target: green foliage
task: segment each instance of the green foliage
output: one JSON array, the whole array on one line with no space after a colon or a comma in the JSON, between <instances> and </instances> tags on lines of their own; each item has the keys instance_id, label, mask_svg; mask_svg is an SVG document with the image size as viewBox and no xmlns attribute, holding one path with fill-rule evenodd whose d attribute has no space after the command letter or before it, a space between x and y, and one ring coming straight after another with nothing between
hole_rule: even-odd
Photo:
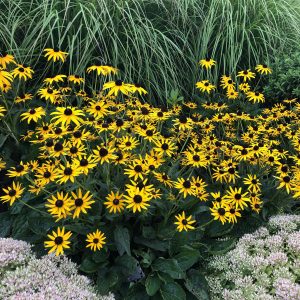
<instances>
[{"instance_id":1,"label":"green foliage","mask_svg":"<svg viewBox=\"0 0 300 300\"><path fill-rule=\"evenodd\" d=\"M300 51L295 51L281 56L276 57L276 61L272 64L273 74L269 78L268 82L264 88L264 92L266 97L270 102L277 101L281 102L282 100L287 99L300 98Z\"/></svg>"},{"instance_id":2,"label":"green foliage","mask_svg":"<svg viewBox=\"0 0 300 300\"><path fill-rule=\"evenodd\" d=\"M158 1L150 0L64 0L2 0L0 15L0 46L12 51L19 62L28 64L36 69L36 83L50 70L43 68L42 50L47 47L58 46L70 53L68 72L83 75L88 63L113 64L121 69L123 78L132 82L142 82L150 92L149 100L154 103L161 103L166 101L169 91L181 85L184 97L191 97L195 90L194 83L199 76L196 61L208 55L220 62L210 76L216 81L220 73L230 73L237 69L260 62L267 63L286 49L298 46L300 27L299 1L285 0L207 0L203 1L193 0L183 0L179 1L163 0Z\"/></svg>"}]
</instances>

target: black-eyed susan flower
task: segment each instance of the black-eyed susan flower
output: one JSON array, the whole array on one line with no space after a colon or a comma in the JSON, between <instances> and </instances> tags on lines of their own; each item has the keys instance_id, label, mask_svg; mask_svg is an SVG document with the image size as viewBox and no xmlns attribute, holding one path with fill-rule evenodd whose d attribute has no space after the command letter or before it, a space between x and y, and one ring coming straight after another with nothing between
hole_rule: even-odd
<instances>
[{"instance_id":1,"label":"black-eyed susan flower","mask_svg":"<svg viewBox=\"0 0 300 300\"><path fill-rule=\"evenodd\" d=\"M113 147L109 145L108 146L102 145L104 146L97 146L97 150L95 149L93 150L93 154L94 153L92 157L96 160L95 161L100 163L101 164L106 163L104 162L108 163L112 160L116 159L118 157L114 154L116 149Z\"/></svg>"},{"instance_id":2,"label":"black-eyed susan flower","mask_svg":"<svg viewBox=\"0 0 300 300\"><path fill-rule=\"evenodd\" d=\"M229 207L227 203L215 201L213 202L213 206L214 207L210 208L211 214L214 218L214 220L218 220L223 224L224 224L229 221L228 214Z\"/></svg>"},{"instance_id":3,"label":"black-eyed susan flower","mask_svg":"<svg viewBox=\"0 0 300 300\"><path fill-rule=\"evenodd\" d=\"M169 176L165 173L153 172L154 175L157 180L162 183L167 187L173 187L173 182Z\"/></svg>"},{"instance_id":4,"label":"black-eyed susan flower","mask_svg":"<svg viewBox=\"0 0 300 300\"><path fill-rule=\"evenodd\" d=\"M18 177L23 176L28 173L28 166L21 161L19 164L14 167L12 167L9 171L8 169L7 176L12 177Z\"/></svg>"},{"instance_id":5,"label":"black-eyed susan flower","mask_svg":"<svg viewBox=\"0 0 300 300\"><path fill-rule=\"evenodd\" d=\"M69 123L74 123L77 125L79 125L85 121L82 118L84 115L83 111L74 107L57 107L55 111L50 114L54 116L51 120L52 123L54 120L54 125L61 125L63 126L71 124Z\"/></svg>"},{"instance_id":6,"label":"black-eyed susan flower","mask_svg":"<svg viewBox=\"0 0 300 300\"><path fill-rule=\"evenodd\" d=\"M46 52L44 56L47 60L48 61L52 60L54 62L61 60L64 63L66 58L68 54L69 53L61 51L59 48L47 48L43 51Z\"/></svg>"},{"instance_id":7,"label":"black-eyed susan flower","mask_svg":"<svg viewBox=\"0 0 300 300\"><path fill-rule=\"evenodd\" d=\"M38 93L37 94L43 99L48 100L52 103L55 103L60 94L58 90L51 87L45 87L47 88L43 88L39 89Z\"/></svg>"},{"instance_id":8,"label":"black-eyed susan flower","mask_svg":"<svg viewBox=\"0 0 300 300\"><path fill-rule=\"evenodd\" d=\"M3 117L5 115L6 111L5 107L4 107L0 105L0 117Z\"/></svg>"},{"instance_id":9,"label":"black-eyed susan flower","mask_svg":"<svg viewBox=\"0 0 300 300\"><path fill-rule=\"evenodd\" d=\"M229 203L233 204L236 208L240 208L243 210L248 204L248 202L250 202L249 194L248 192L242 193L242 188L233 188L230 186L229 185L229 189L226 194L223 198L225 200Z\"/></svg>"},{"instance_id":10,"label":"black-eyed susan flower","mask_svg":"<svg viewBox=\"0 0 300 300\"><path fill-rule=\"evenodd\" d=\"M166 155L170 157L174 153L177 148L177 147L170 139L162 138L160 139L154 140L155 145L154 150L154 151L160 155Z\"/></svg>"},{"instance_id":11,"label":"black-eyed susan flower","mask_svg":"<svg viewBox=\"0 0 300 300\"><path fill-rule=\"evenodd\" d=\"M112 95L117 96L120 91L123 94L128 95L131 91L132 93L132 88L130 84L127 84L125 83L121 80L117 80L115 81L110 81L104 84L103 86L103 90L109 89L109 91L107 95L110 96Z\"/></svg>"},{"instance_id":12,"label":"black-eyed susan flower","mask_svg":"<svg viewBox=\"0 0 300 300\"><path fill-rule=\"evenodd\" d=\"M196 228L192 225L197 222L193 219L192 215L186 217L185 212L184 210L182 213L175 216L175 217L177 221L173 223L176 225L177 225L177 231L182 232L183 230L186 231L193 230Z\"/></svg>"},{"instance_id":13,"label":"black-eyed susan flower","mask_svg":"<svg viewBox=\"0 0 300 300\"><path fill-rule=\"evenodd\" d=\"M274 177L279 180L279 186L276 188L279 189L284 188L288 194L291 192L291 177L287 174L280 176L279 177L275 176Z\"/></svg>"},{"instance_id":14,"label":"black-eyed susan flower","mask_svg":"<svg viewBox=\"0 0 300 300\"><path fill-rule=\"evenodd\" d=\"M178 178L178 179L175 183L174 181L174 186L177 190L178 188L179 193L183 194L184 199L185 198L189 195L195 195L195 188L193 185L191 180L182 178Z\"/></svg>"},{"instance_id":15,"label":"black-eyed susan flower","mask_svg":"<svg viewBox=\"0 0 300 300\"><path fill-rule=\"evenodd\" d=\"M252 80L250 79L255 78L255 74L253 71L252 73L250 69L247 70L241 71L239 71L237 77L242 77L243 79L243 81Z\"/></svg>"},{"instance_id":16,"label":"black-eyed susan flower","mask_svg":"<svg viewBox=\"0 0 300 300\"><path fill-rule=\"evenodd\" d=\"M2 69L1 67L0 70L0 89L3 90L5 89L5 86L3 85L10 86L12 81L13 81L13 75L7 71Z\"/></svg>"},{"instance_id":17,"label":"black-eyed susan flower","mask_svg":"<svg viewBox=\"0 0 300 300\"><path fill-rule=\"evenodd\" d=\"M118 71L118 69L112 66L107 65L103 65L97 66L98 65L94 65L87 68L87 73L90 73L92 71L97 71L97 75L102 75L106 76L112 74L116 74Z\"/></svg>"},{"instance_id":18,"label":"black-eyed susan flower","mask_svg":"<svg viewBox=\"0 0 300 300\"><path fill-rule=\"evenodd\" d=\"M250 89L250 85L246 82L242 82L244 83L239 84L239 90L245 93L249 92L251 88Z\"/></svg>"},{"instance_id":19,"label":"black-eyed susan flower","mask_svg":"<svg viewBox=\"0 0 300 300\"><path fill-rule=\"evenodd\" d=\"M105 101L101 100L99 101L95 101L91 102L89 107L86 110L86 112L92 115L95 119L101 118L107 115L108 114L108 110L109 106Z\"/></svg>"},{"instance_id":20,"label":"black-eyed susan flower","mask_svg":"<svg viewBox=\"0 0 300 300\"><path fill-rule=\"evenodd\" d=\"M46 203L45 206L48 207L48 212L55 217L59 219L64 218L71 214L70 213L71 208L72 204L72 200L69 195L68 193L60 192L56 192L56 195L51 195L51 198L48 198Z\"/></svg>"},{"instance_id":21,"label":"black-eyed susan flower","mask_svg":"<svg viewBox=\"0 0 300 300\"><path fill-rule=\"evenodd\" d=\"M260 188L261 184L256 174L252 175L253 174L248 174L246 178L243 180L244 184L248 186L248 190L249 190L256 193L260 191Z\"/></svg>"},{"instance_id":22,"label":"black-eyed susan flower","mask_svg":"<svg viewBox=\"0 0 300 300\"><path fill-rule=\"evenodd\" d=\"M70 164L72 163L67 162L66 165L60 165L57 174L57 183L61 184L63 183L67 183L65 182L70 181L73 183L74 183L76 177L80 175L80 173L78 169L78 165L77 165L74 163Z\"/></svg>"},{"instance_id":23,"label":"black-eyed susan flower","mask_svg":"<svg viewBox=\"0 0 300 300\"><path fill-rule=\"evenodd\" d=\"M227 98L231 100L234 100L238 98L239 94L238 92L232 89L233 90L228 90L226 94Z\"/></svg>"},{"instance_id":24,"label":"black-eyed susan flower","mask_svg":"<svg viewBox=\"0 0 300 300\"><path fill-rule=\"evenodd\" d=\"M227 218L228 216L228 222L231 223L237 223L237 217L241 217L240 209L235 207L234 205L230 204L228 207Z\"/></svg>"},{"instance_id":25,"label":"black-eyed susan flower","mask_svg":"<svg viewBox=\"0 0 300 300\"><path fill-rule=\"evenodd\" d=\"M216 86L212 84L207 80L203 80L198 82L197 81L196 86L199 90L200 89L201 92L207 92L209 95L212 90L216 89Z\"/></svg>"},{"instance_id":26,"label":"black-eyed susan flower","mask_svg":"<svg viewBox=\"0 0 300 300\"><path fill-rule=\"evenodd\" d=\"M24 103L30 101L33 97L33 95L29 93L24 93L26 94L22 94L18 96L17 96L14 102L17 103Z\"/></svg>"},{"instance_id":27,"label":"black-eyed susan flower","mask_svg":"<svg viewBox=\"0 0 300 300\"><path fill-rule=\"evenodd\" d=\"M263 202L261 200L257 199L253 199L252 201L251 199L250 206L252 210L253 211L257 213L259 213L261 210L263 206Z\"/></svg>"},{"instance_id":28,"label":"black-eyed susan flower","mask_svg":"<svg viewBox=\"0 0 300 300\"><path fill-rule=\"evenodd\" d=\"M199 62L199 63L201 67L207 69L211 69L214 65L215 67L216 61L211 58L207 57L209 58L201 59Z\"/></svg>"},{"instance_id":29,"label":"black-eyed susan flower","mask_svg":"<svg viewBox=\"0 0 300 300\"><path fill-rule=\"evenodd\" d=\"M134 93L136 92L140 94L141 95L146 95L148 92L141 86L143 85L136 83L138 84L130 85L131 87L131 92Z\"/></svg>"},{"instance_id":30,"label":"black-eyed susan flower","mask_svg":"<svg viewBox=\"0 0 300 300\"><path fill-rule=\"evenodd\" d=\"M2 170L6 168L6 163L3 159L3 158L0 157L0 170Z\"/></svg>"},{"instance_id":31,"label":"black-eyed susan flower","mask_svg":"<svg viewBox=\"0 0 300 300\"><path fill-rule=\"evenodd\" d=\"M2 189L5 194L6 195L0 196L0 200L4 202L4 203L8 201L11 207L15 201L21 197L25 189L24 189L20 183L13 182L12 185Z\"/></svg>"},{"instance_id":32,"label":"black-eyed susan flower","mask_svg":"<svg viewBox=\"0 0 300 300\"><path fill-rule=\"evenodd\" d=\"M151 197L149 195L144 189L142 190L138 189L140 188L135 188L127 191L128 195L124 195L125 203L126 201L127 205L126 208L130 209L134 212L133 213L137 212L141 212L143 210L147 210L150 205L148 202L149 202Z\"/></svg>"},{"instance_id":33,"label":"black-eyed susan flower","mask_svg":"<svg viewBox=\"0 0 300 300\"><path fill-rule=\"evenodd\" d=\"M68 77L67 76L63 74L59 74L55 76L50 78L47 78L44 80L44 84L45 83L48 85L52 85L53 83L64 82L64 78Z\"/></svg>"},{"instance_id":34,"label":"black-eyed susan flower","mask_svg":"<svg viewBox=\"0 0 300 300\"><path fill-rule=\"evenodd\" d=\"M228 91L235 90L235 83L231 77L229 76L224 75L222 76L221 77L221 82L220 86L224 89L227 89Z\"/></svg>"},{"instance_id":35,"label":"black-eyed susan flower","mask_svg":"<svg viewBox=\"0 0 300 300\"><path fill-rule=\"evenodd\" d=\"M16 68L11 72L11 76L12 74L14 78L24 79L22 80L26 81L28 81L26 80L31 79L34 72L30 67L28 67L18 64Z\"/></svg>"},{"instance_id":36,"label":"black-eyed susan flower","mask_svg":"<svg viewBox=\"0 0 300 300\"><path fill-rule=\"evenodd\" d=\"M82 157L75 159L74 162L77 166L77 168L79 172L84 174L87 175L90 171L91 170L97 166L97 164L94 158L92 158L92 156L85 157L87 156L82 156Z\"/></svg>"},{"instance_id":37,"label":"black-eyed susan flower","mask_svg":"<svg viewBox=\"0 0 300 300\"><path fill-rule=\"evenodd\" d=\"M125 169L124 172L125 175L128 175L129 178L133 178L134 180L138 180L139 178L142 180L143 180L145 175L150 171L146 169L144 164L138 162L134 162L134 163L128 166L129 167Z\"/></svg>"},{"instance_id":38,"label":"black-eyed susan flower","mask_svg":"<svg viewBox=\"0 0 300 300\"><path fill-rule=\"evenodd\" d=\"M45 165L41 168L37 169L36 177L37 181L37 183L43 186L55 181L57 176L57 170L55 165L52 165L48 164L50 165Z\"/></svg>"},{"instance_id":39,"label":"black-eyed susan flower","mask_svg":"<svg viewBox=\"0 0 300 300\"><path fill-rule=\"evenodd\" d=\"M14 56L5 52L0 52L0 67L3 67L1 68L6 69L7 67L7 65L12 64L16 64L14 57Z\"/></svg>"},{"instance_id":40,"label":"black-eyed susan flower","mask_svg":"<svg viewBox=\"0 0 300 300\"><path fill-rule=\"evenodd\" d=\"M123 197L123 194L121 194L118 192L114 193L113 190L106 198L107 201L103 203L109 211L109 213L115 213L119 212L119 213L123 211L125 207L125 201Z\"/></svg>"},{"instance_id":41,"label":"black-eyed susan flower","mask_svg":"<svg viewBox=\"0 0 300 300\"><path fill-rule=\"evenodd\" d=\"M84 78L83 78L78 75L69 75L68 77L68 81L73 83L75 84L79 84L84 83Z\"/></svg>"},{"instance_id":42,"label":"black-eyed susan flower","mask_svg":"<svg viewBox=\"0 0 300 300\"><path fill-rule=\"evenodd\" d=\"M94 251L98 250L101 250L106 243L105 240L106 239L105 235L101 231L97 229L96 232L91 233L87 234L87 238L86 240L88 244L87 244L86 248L92 248L90 249Z\"/></svg>"},{"instance_id":43,"label":"black-eyed susan flower","mask_svg":"<svg viewBox=\"0 0 300 300\"><path fill-rule=\"evenodd\" d=\"M72 235L71 231L69 231L65 232L65 227L61 227L63 228L61 230L59 226L56 232L52 230L52 235L50 234L47 235L50 240L51 241L45 241L44 246L45 244L45 248L51 248L48 253L50 254L51 253L55 251L56 256L59 256L60 254L64 254L64 249L68 249L70 248L70 244L71 242L69 240Z\"/></svg>"},{"instance_id":44,"label":"black-eyed susan flower","mask_svg":"<svg viewBox=\"0 0 300 300\"><path fill-rule=\"evenodd\" d=\"M256 71L261 74L271 74L272 72L271 68L270 68L265 64L258 64L255 68Z\"/></svg>"},{"instance_id":45,"label":"black-eyed susan flower","mask_svg":"<svg viewBox=\"0 0 300 300\"><path fill-rule=\"evenodd\" d=\"M248 100L253 102L254 103L258 103L262 102L261 103L265 102L265 99L264 94L258 92L250 91L246 93L246 96Z\"/></svg>"},{"instance_id":46,"label":"black-eyed susan flower","mask_svg":"<svg viewBox=\"0 0 300 300\"><path fill-rule=\"evenodd\" d=\"M36 122L44 116L46 115L46 113L43 107L38 107L36 108L32 108L30 109L26 112L21 114L20 116L22 121L27 120L28 124L32 121Z\"/></svg>"},{"instance_id":47,"label":"black-eyed susan flower","mask_svg":"<svg viewBox=\"0 0 300 300\"><path fill-rule=\"evenodd\" d=\"M81 213L86 214L87 214L87 209L90 209L92 204L95 202L92 198L93 196L88 190L84 195L81 189L79 188L76 193L72 192L71 191L72 199L71 197L72 203L70 208L72 212L73 210L73 219L77 218L79 217Z\"/></svg>"}]
</instances>

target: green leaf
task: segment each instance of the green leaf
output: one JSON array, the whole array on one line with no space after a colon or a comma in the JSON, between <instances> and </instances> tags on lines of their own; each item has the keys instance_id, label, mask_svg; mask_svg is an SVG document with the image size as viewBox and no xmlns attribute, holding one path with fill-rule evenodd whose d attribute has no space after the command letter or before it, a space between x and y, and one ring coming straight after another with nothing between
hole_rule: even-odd
<instances>
[{"instance_id":1,"label":"green leaf","mask_svg":"<svg viewBox=\"0 0 300 300\"><path fill-rule=\"evenodd\" d=\"M111 290L113 286L117 284L119 279L118 274L116 270L108 270L110 271L105 270L101 270L98 272L97 281L97 288L101 295L102 294L106 294Z\"/></svg>"},{"instance_id":2,"label":"green leaf","mask_svg":"<svg viewBox=\"0 0 300 300\"><path fill-rule=\"evenodd\" d=\"M119 254L122 255L126 252L129 255L131 255L130 246L130 237L129 232L127 228L118 226L114 231L114 237L115 243L117 247Z\"/></svg>"},{"instance_id":3,"label":"green leaf","mask_svg":"<svg viewBox=\"0 0 300 300\"><path fill-rule=\"evenodd\" d=\"M197 270L192 269L188 272L187 280L186 278L185 286L189 292L193 294L197 299L202 300L209 300L208 285L206 280L203 274Z\"/></svg>"},{"instance_id":4,"label":"green leaf","mask_svg":"<svg viewBox=\"0 0 300 300\"><path fill-rule=\"evenodd\" d=\"M149 298L150 297L146 294L144 286L143 286L139 284L135 284L131 287L130 287L129 291L124 300L148 300Z\"/></svg>"},{"instance_id":5,"label":"green leaf","mask_svg":"<svg viewBox=\"0 0 300 300\"><path fill-rule=\"evenodd\" d=\"M50 218L39 216L34 216L36 217L31 216L29 217L28 218L28 222L30 230L35 233L35 234L44 236L47 231L56 223Z\"/></svg>"},{"instance_id":6,"label":"green leaf","mask_svg":"<svg viewBox=\"0 0 300 300\"><path fill-rule=\"evenodd\" d=\"M137 244L141 244L152 249L158 250L159 251L163 251L163 252L167 250L169 245L167 241L162 241L155 239L156 240L151 240L141 237L135 237L134 240Z\"/></svg>"},{"instance_id":7,"label":"green leaf","mask_svg":"<svg viewBox=\"0 0 300 300\"><path fill-rule=\"evenodd\" d=\"M210 254L217 255L225 254L226 253L234 247L236 243L236 238L233 238L228 240L222 241L218 241L213 244L212 245L209 251Z\"/></svg>"},{"instance_id":8,"label":"green leaf","mask_svg":"<svg viewBox=\"0 0 300 300\"><path fill-rule=\"evenodd\" d=\"M11 218L9 212L5 212L0 214L0 237L4 237L8 236L9 233L11 228Z\"/></svg>"},{"instance_id":9,"label":"green leaf","mask_svg":"<svg viewBox=\"0 0 300 300\"><path fill-rule=\"evenodd\" d=\"M197 250L190 248L192 249L185 249L173 257L178 261L178 263L179 265L182 270L185 271L192 267L198 260L200 257L200 252Z\"/></svg>"},{"instance_id":10,"label":"green leaf","mask_svg":"<svg viewBox=\"0 0 300 300\"><path fill-rule=\"evenodd\" d=\"M161 281L158 276L154 273L150 274L149 274L146 280L145 285L147 293L150 296L154 296L159 289L161 285Z\"/></svg>"},{"instance_id":11,"label":"green leaf","mask_svg":"<svg viewBox=\"0 0 300 300\"><path fill-rule=\"evenodd\" d=\"M109 253L102 249L101 251L97 251L92 254L92 258L94 262L99 263L106 261L108 259Z\"/></svg>"},{"instance_id":12,"label":"green leaf","mask_svg":"<svg viewBox=\"0 0 300 300\"><path fill-rule=\"evenodd\" d=\"M130 275L135 273L136 272L139 265L139 262L133 257L126 254L125 255L117 257L115 261L117 265L119 265L121 268L122 273L126 276L130 276Z\"/></svg>"},{"instance_id":13,"label":"green leaf","mask_svg":"<svg viewBox=\"0 0 300 300\"><path fill-rule=\"evenodd\" d=\"M99 265L93 261L91 256L86 256L83 260L80 266L80 270L86 273L93 273L97 271L99 267Z\"/></svg>"},{"instance_id":14,"label":"green leaf","mask_svg":"<svg viewBox=\"0 0 300 300\"><path fill-rule=\"evenodd\" d=\"M183 289L178 283L174 282L170 282L162 286L160 290L161 295L164 300L186 300L186 295Z\"/></svg>"},{"instance_id":15,"label":"green leaf","mask_svg":"<svg viewBox=\"0 0 300 300\"><path fill-rule=\"evenodd\" d=\"M169 274L172 278L176 279L180 279L184 278L185 274L184 273L180 267L177 261L178 260L172 259L159 258L155 260L152 266L153 270L160 271Z\"/></svg>"}]
</instances>

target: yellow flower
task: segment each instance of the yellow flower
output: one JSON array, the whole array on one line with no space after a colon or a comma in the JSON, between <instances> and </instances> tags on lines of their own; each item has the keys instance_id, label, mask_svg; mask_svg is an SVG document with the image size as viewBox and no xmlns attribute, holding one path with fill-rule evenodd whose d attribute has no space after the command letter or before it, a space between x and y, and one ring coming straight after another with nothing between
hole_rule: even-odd
<instances>
[{"instance_id":1,"label":"yellow flower","mask_svg":"<svg viewBox=\"0 0 300 300\"><path fill-rule=\"evenodd\" d=\"M90 73L92 71L97 71L98 76L99 75L103 74L101 75L107 76L105 75L116 74L118 71L118 69L114 67L106 65L102 66L98 66L94 65L87 68L87 73Z\"/></svg>"},{"instance_id":2,"label":"yellow flower","mask_svg":"<svg viewBox=\"0 0 300 300\"><path fill-rule=\"evenodd\" d=\"M24 79L25 82L27 79L31 79L34 72L30 67L26 67L22 65L18 64L17 66L11 73L15 79L17 76L20 79Z\"/></svg>"},{"instance_id":3,"label":"yellow flower","mask_svg":"<svg viewBox=\"0 0 300 300\"><path fill-rule=\"evenodd\" d=\"M73 82L75 84L79 84L84 83L84 78L81 77L77 75L72 75L68 76L68 81Z\"/></svg>"},{"instance_id":4,"label":"yellow flower","mask_svg":"<svg viewBox=\"0 0 300 300\"><path fill-rule=\"evenodd\" d=\"M253 103L260 102L265 102L265 98L263 94L258 92L250 91L246 93L247 98L249 101L253 101Z\"/></svg>"},{"instance_id":5,"label":"yellow flower","mask_svg":"<svg viewBox=\"0 0 300 300\"><path fill-rule=\"evenodd\" d=\"M5 52L1 52L0 55L0 67L3 67L1 68L6 69L7 65L12 63L15 64L16 64L15 59L14 61L14 56Z\"/></svg>"},{"instance_id":6,"label":"yellow flower","mask_svg":"<svg viewBox=\"0 0 300 300\"><path fill-rule=\"evenodd\" d=\"M51 85L55 82L55 83L62 82L64 81L64 77L65 78L68 76L61 74L59 74L51 78L46 78L44 81L46 84Z\"/></svg>"},{"instance_id":7,"label":"yellow flower","mask_svg":"<svg viewBox=\"0 0 300 300\"><path fill-rule=\"evenodd\" d=\"M96 232L95 232L88 234L87 233L87 237L86 241L88 242L88 246L87 244L86 248L90 248L94 251L99 250L103 247L106 242L105 241L106 238L102 232L97 229Z\"/></svg>"},{"instance_id":8,"label":"yellow flower","mask_svg":"<svg viewBox=\"0 0 300 300\"><path fill-rule=\"evenodd\" d=\"M115 193L113 191L106 197L107 201L103 204L109 209L109 213L115 213L118 211L119 213L124 210L124 203L123 194L119 194L119 192Z\"/></svg>"},{"instance_id":9,"label":"yellow flower","mask_svg":"<svg viewBox=\"0 0 300 300\"><path fill-rule=\"evenodd\" d=\"M261 74L271 74L272 72L272 70L265 64L258 64L255 68L256 71Z\"/></svg>"},{"instance_id":10,"label":"yellow flower","mask_svg":"<svg viewBox=\"0 0 300 300\"><path fill-rule=\"evenodd\" d=\"M250 71L250 69L247 69L249 70L239 71L237 77L242 77L243 79L243 81L252 80L250 79L255 78L255 73Z\"/></svg>"},{"instance_id":11,"label":"yellow flower","mask_svg":"<svg viewBox=\"0 0 300 300\"><path fill-rule=\"evenodd\" d=\"M201 81L196 83L196 87L199 88L201 92L208 92L206 93L210 94L210 92L216 88L216 86L211 84L208 80L203 80Z\"/></svg>"},{"instance_id":12,"label":"yellow flower","mask_svg":"<svg viewBox=\"0 0 300 300\"><path fill-rule=\"evenodd\" d=\"M60 124L63 126L68 125L72 122L76 124L77 125L79 125L85 121L80 117L83 116L84 116L84 114L82 110L74 108L75 107L57 107L55 112L53 112L50 114L55 116L51 119L51 121L52 123L55 119L54 125L56 125Z\"/></svg>"},{"instance_id":13,"label":"yellow flower","mask_svg":"<svg viewBox=\"0 0 300 300\"><path fill-rule=\"evenodd\" d=\"M57 192L56 195L51 195L51 198L48 199L46 204L44 205L49 208L48 211L50 214L60 219L62 218L66 218L70 213L72 202L72 201L68 193L64 194L63 192Z\"/></svg>"},{"instance_id":14,"label":"yellow flower","mask_svg":"<svg viewBox=\"0 0 300 300\"><path fill-rule=\"evenodd\" d=\"M73 219L76 218L78 218L81 212L85 214L87 214L87 212L86 210L91 208L91 204L92 204L96 201L92 200L93 194L92 196L88 190L83 196L83 194L80 188L79 188L77 192L78 193L71 192L73 202L70 208L73 212L74 209L73 215Z\"/></svg>"},{"instance_id":15,"label":"yellow flower","mask_svg":"<svg viewBox=\"0 0 300 300\"><path fill-rule=\"evenodd\" d=\"M117 81L112 81L108 82L103 85L103 90L109 89L109 91L107 95L110 96L112 95L117 96L120 91L123 94L128 95L131 91L132 93L132 88L130 84L127 84L125 83L121 80L115 80Z\"/></svg>"},{"instance_id":16,"label":"yellow flower","mask_svg":"<svg viewBox=\"0 0 300 300\"><path fill-rule=\"evenodd\" d=\"M201 59L199 62L199 63L203 69L204 68L207 69L211 69L216 63L216 61L211 58L207 58L205 59Z\"/></svg>"},{"instance_id":17,"label":"yellow flower","mask_svg":"<svg viewBox=\"0 0 300 300\"><path fill-rule=\"evenodd\" d=\"M47 61L53 60L55 62L61 60L63 62L65 62L66 56L69 54L66 52L61 51L57 48L53 48L55 49L49 48L47 48L43 51L46 52L44 56L47 58Z\"/></svg>"},{"instance_id":18,"label":"yellow flower","mask_svg":"<svg viewBox=\"0 0 300 300\"><path fill-rule=\"evenodd\" d=\"M0 70L0 89L3 90L7 87L5 86L10 86L12 81L13 81L13 75L9 73L10 72L3 70L1 67Z\"/></svg>"},{"instance_id":19,"label":"yellow flower","mask_svg":"<svg viewBox=\"0 0 300 300\"><path fill-rule=\"evenodd\" d=\"M189 230L193 230L196 228L192 225L197 222L196 221L192 219L192 215L191 215L188 217L186 217L185 213L183 210L182 214L179 214L174 217L178 220L177 221L173 223L177 225L177 230L180 232L184 231L183 230L187 231Z\"/></svg>"},{"instance_id":20,"label":"yellow flower","mask_svg":"<svg viewBox=\"0 0 300 300\"><path fill-rule=\"evenodd\" d=\"M0 117L3 117L6 111L5 107L4 107L0 105Z\"/></svg>"},{"instance_id":21,"label":"yellow flower","mask_svg":"<svg viewBox=\"0 0 300 300\"><path fill-rule=\"evenodd\" d=\"M232 188L230 185L229 190L228 192L227 190L227 195L226 195L222 198L227 202L232 204L235 205L236 208L239 208L244 209L244 207L247 207L247 202L250 202L250 198L248 198L248 192L242 194L242 188Z\"/></svg>"},{"instance_id":22,"label":"yellow flower","mask_svg":"<svg viewBox=\"0 0 300 300\"><path fill-rule=\"evenodd\" d=\"M5 203L5 202L9 202L10 206L14 203L16 199L19 199L22 195L24 191L24 189L21 184L17 182L18 183L13 182L12 186L5 188L2 189L5 194L6 195L1 196L0 199L1 200Z\"/></svg>"},{"instance_id":23,"label":"yellow flower","mask_svg":"<svg viewBox=\"0 0 300 300\"><path fill-rule=\"evenodd\" d=\"M48 253L50 254L51 253L55 251L56 256L59 256L60 254L64 254L64 249L68 249L71 247L69 246L71 242L69 240L72 234L70 231L66 232L65 231L65 227L61 227L63 228L61 230L58 226L57 231L58 232L52 231L52 235L50 234L47 235L50 240L51 241L46 241L44 244L46 248L51 248Z\"/></svg>"},{"instance_id":24,"label":"yellow flower","mask_svg":"<svg viewBox=\"0 0 300 300\"><path fill-rule=\"evenodd\" d=\"M23 121L27 119L28 124L29 124L31 120L35 122L36 122L44 116L46 115L45 110L41 107L36 107L38 108L33 108L31 109L27 112L21 114L20 116L22 121Z\"/></svg>"},{"instance_id":25,"label":"yellow flower","mask_svg":"<svg viewBox=\"0 0 300 300\"><path fill-rule=\"evenodd\" d=\"M184 198L186 198L188 194L189 195L195 195L195 188L193 184L192 186L192 182L188 179L180 178L176 181L178 182L175 182L174 187L178 189L180 194L181 193L182 193Z\"/></svg>"},{"instance_id":26,"label":"yellow flower","mask_svg":"<svg viewBox=\"0 0 300 300\"><path fill-rule=\"evenodd\" d=\"M229 217L228 213L229 209L229 206L225 203L223 201L219 202L214 201L213 203L213 207L211 209L210 207L211 214L214 218L214 220L218 220L222 222L222 224L223 224L229 221Z\"/></svg>"},{"instance_id":27,"label":"yellow flower","mask_svg":"<svg viewBox=\"0 0 300 300\"><path fill-rule=\"evenodd\" d=\"M141 212L143 208L145 210L151 205L147 202L149 202L151 197L149 195L144 189L142 190L138 189L140 188L134 188L136 189L131 189L127 191L128 193L129 194L124 196L124 197L127 204L126 208L131 208L134 214L136 211Z\"/></svg>"}]
</instances>

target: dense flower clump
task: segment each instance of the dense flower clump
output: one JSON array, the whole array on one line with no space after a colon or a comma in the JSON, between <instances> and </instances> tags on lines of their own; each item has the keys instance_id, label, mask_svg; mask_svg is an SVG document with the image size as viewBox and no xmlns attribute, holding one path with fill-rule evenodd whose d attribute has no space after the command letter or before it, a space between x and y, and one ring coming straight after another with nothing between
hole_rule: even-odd
<instances>
[{"instance_id":1,"label":"dense flower clump","mask_svg":"<svg viewBox=\"0 0 300 300\"><path fill-rule=\"evenodd\" d=\"M279 215L271 218L266 228L262 227L253 233L244 235L238 242L235 249L222 256L216 256L209 262L208 281L211 291L212 299L236 300L241 299L249 300L253 299L280 300L295 300L300 299L300 219L300 215Z\"/></svg>"},{"instance_id":2,"label":"dense flower clump","mask_svg":"<svg viewBox=\"0 0 300 300\"><path fill-rule=\"evenodd\" d=\"M111 295L107 296L101 296L97 295L88 278L77 273L76 265L63 256L57 257L52 255L48 255L38 259L32 254L29 243L15 240L10 239L0 239L0 295L0 299L23 299L38 300L42 299L49 300L69 299L90 300L112 300L115 298Z\"/></svg>"}]
</instances>

